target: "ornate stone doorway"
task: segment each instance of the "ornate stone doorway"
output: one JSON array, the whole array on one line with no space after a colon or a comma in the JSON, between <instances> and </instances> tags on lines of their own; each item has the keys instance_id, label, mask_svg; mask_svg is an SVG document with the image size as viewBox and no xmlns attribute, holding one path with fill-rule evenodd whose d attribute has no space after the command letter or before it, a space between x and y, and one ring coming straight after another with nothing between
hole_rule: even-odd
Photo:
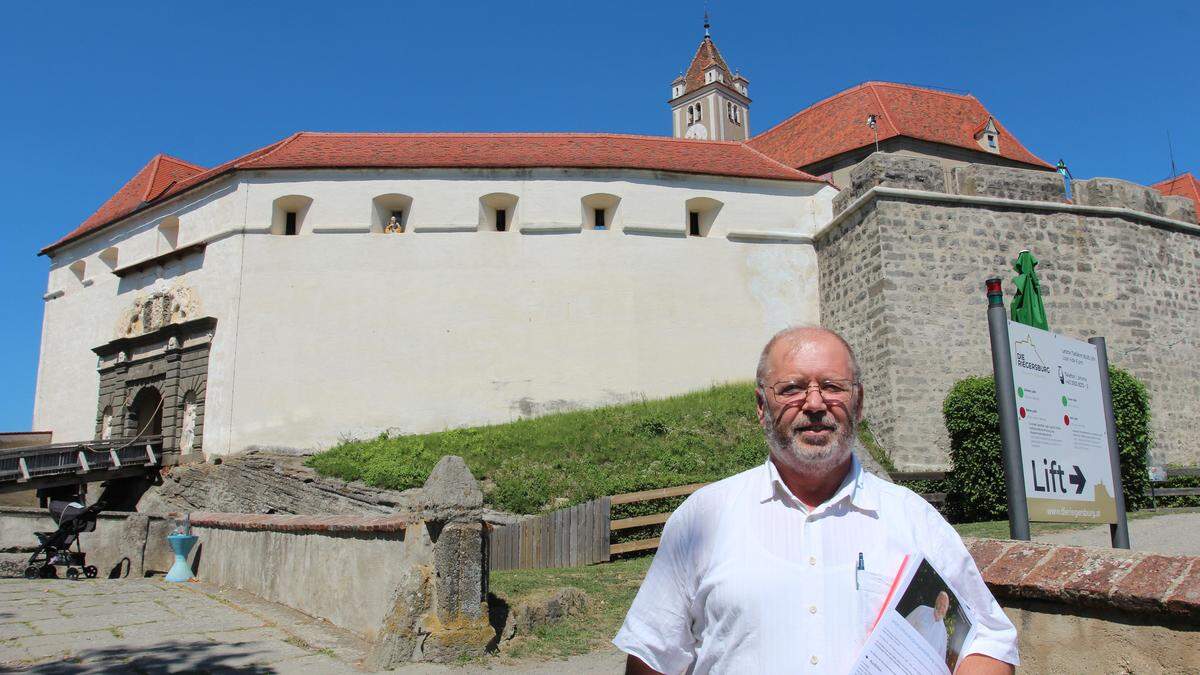
<instances>
[{"instance_id":1,"label":"ornate stone doorway","mask_svg":"<svg viewBox=\"0 0 1200 675\"><path fill-rule=\"evenodd\" d=\"M217 319L206 317L183 322L159 325L147 332L117 339L94 349L99 358L100 388L97 415L96 438L121 435L126 437L162 435L162 451L201 456L209 353Z\"/></svg>"}]
</instances>

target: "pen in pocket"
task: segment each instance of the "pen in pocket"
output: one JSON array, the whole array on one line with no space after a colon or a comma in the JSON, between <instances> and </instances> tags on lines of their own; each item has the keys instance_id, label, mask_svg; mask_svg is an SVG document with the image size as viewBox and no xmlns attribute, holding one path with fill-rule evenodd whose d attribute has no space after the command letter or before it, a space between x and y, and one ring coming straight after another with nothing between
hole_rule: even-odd
<instances>
[{"instance_id":1,"label":"pen in pocket","mask_svg":"<svg viewBox=\"0 0 1200 675\"><path fill-rule=\"evenodd\" d=\"M855 584L856 590L860 590L859 579L859 573L865 570L863 553L859 552L858 556L857 565L855 571Z\"/></svg>"}]
</instances>

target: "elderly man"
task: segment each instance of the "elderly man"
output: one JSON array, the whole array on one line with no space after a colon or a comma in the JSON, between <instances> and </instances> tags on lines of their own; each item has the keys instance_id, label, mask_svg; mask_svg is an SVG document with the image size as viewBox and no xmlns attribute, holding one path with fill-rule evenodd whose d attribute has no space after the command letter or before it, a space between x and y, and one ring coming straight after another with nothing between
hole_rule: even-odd
<instances>
[{"instance_id":1,"label":"elderly man","mask_svg":"<svg viewBox=\"0 0 1200 675\"><path fill-rule=\"evenodd\" d=\"M702 488L685 501L667 521L656 556L614 643L628 654L627 673L740 673L847 672L855 661L905 554L922 554L978 615L978 631L957 671L963 674L1012 673L1017 660L1016 631L990 594L957 533L919 495L864 472L853 453L856 426L861 418L863 399L860 370L849 344L827 329L798 327L779 332L764 347L757 372L757 407L771 453L763 465Z\"/></svg>"},{"instance_id":2,"label":"elderly man","mask_svg":"<svg viewBox=\"0 0 1200 675\"><path fill-rule=\"evenodd\" d=\"M934 606L918 605L905 617L908 622L929 644L942 659L946 659L948 648L948 637L945 622L949 609L950 603L948 592L939 591L934 601Z\"/></svg>"}]
</instances>

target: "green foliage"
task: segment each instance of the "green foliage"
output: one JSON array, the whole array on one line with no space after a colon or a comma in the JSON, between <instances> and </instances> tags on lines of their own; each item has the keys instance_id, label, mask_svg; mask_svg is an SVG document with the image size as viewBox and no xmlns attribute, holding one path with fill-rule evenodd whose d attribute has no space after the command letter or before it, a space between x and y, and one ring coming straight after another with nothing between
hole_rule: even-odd
<instances>
[{"instance_id":1,"label":"green foliage","mask_svg":"<svg viewBox=\"0 0 1200 675\"><path fill-rule=\"evenodd\" d=\"M1150 485L1148 470L1149 449L1152 441L1150 422L1150 399L1144 384L1125 371L1110 366L1109 373L1121 468L1121 477L1127 510L1137 510L1149 506L1150 501L1148 493Z\"/></svg>"},{"instance_id":2,"label":"green foliage","mask_svg":"<svg viewBox=\"0 0 1200 675\"><path fill-rule=\"evenodd\" d=\"M893 473L897 471L896 467L890 456L887 452L879 443L871 430L867 420L864 419L860 421L857 434L860 445L867 450L870 455L889 473Z\"/></svg>"},{"instance_id":3,"label":"green foliage","mask_svg":"<svg viewBox=\"0 0 1200 675\"><path fill-rule=\"evenodd\" d=\"M947 511L955 522L985 521L1006 518L1006 493L994 382L992 377L970 377L956 383L945 400L942 412L950 439L950 456L953 478L947 482ZM1124 371L1110 367L1110 375L1124 490L1127 508L1132 511L1148 505L1147 455L1151 441L1149 399L1144 385Z\"/></svg>"},{"instance_id":4,"label":"green foliage","mask_svg":"<svg viewBox=\"0 0 1200 675\"><path fill-rule=\"evenodd\" d=\"M535 513L544 509L564 507L606 495L717 480L764 462L768 450L755 414L753 384L739 383L661 400L647 401L591 410L561 413L496 425L409 436L382 436L368 440L349 440L310 458L307 464L323 474L398 490L419 486L442 455L462 455L475 476L485 484L485 499L493 507L519 513Z\"/></svg>"}]
</instances>

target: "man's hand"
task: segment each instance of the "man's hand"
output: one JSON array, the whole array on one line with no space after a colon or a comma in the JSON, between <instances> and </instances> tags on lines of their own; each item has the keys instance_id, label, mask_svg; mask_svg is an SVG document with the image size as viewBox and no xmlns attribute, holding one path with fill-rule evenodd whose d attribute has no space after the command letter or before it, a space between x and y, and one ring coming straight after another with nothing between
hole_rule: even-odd
<instances>
[{"instance_id":1,"label":"man's hand","mask_svg":"<svg viewBox=\"0 0 1200 675\"><path fill-rule=\"evenodd\" d=\"M1015 668L1010 664L982 654L969 654L964 658L959 666L955 671L955 675L1013 675ZM627 663L627 673L631 672ZM638 673L651 671L632 671Z\"/></svg>"},{"instance_id":2,"label":"man's hand","mask_svg":"<svg viewBox=\"0 0 1200 675\"><path fill-rule=\"evenodd\" d=\"M663 675L651 668L638 658L630 654L627 658L625 673L627 675Z\"/></svg>"}]
</instances>

